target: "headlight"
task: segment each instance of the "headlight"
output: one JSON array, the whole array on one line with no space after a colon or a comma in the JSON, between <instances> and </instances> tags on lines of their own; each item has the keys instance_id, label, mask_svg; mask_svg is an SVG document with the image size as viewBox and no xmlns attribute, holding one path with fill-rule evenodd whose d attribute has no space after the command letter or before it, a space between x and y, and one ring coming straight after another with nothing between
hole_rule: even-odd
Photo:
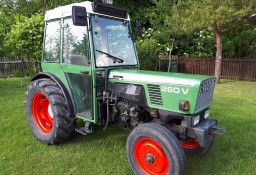
<instances>
[{"instance_id":1,"label":"headlight","mask_svg":"<svg viewBox=\"0 0 256 175\"><path fill-rule=\"evenodd\" d=\"M208 118L210 114L210 110L207 110L206 112L205 110L204 119Z\"/></svg>"},{"instance_id":2,"label":"headlight","mask_svg":"<svg viewBox=\"0 0 256 175\"><path fill-rule=\"evenodd\" d=\"M199 115L195 117L194 116L193 122L193 126L197 125L200 121L200 115Z\"/></svg>"}]
</instances>

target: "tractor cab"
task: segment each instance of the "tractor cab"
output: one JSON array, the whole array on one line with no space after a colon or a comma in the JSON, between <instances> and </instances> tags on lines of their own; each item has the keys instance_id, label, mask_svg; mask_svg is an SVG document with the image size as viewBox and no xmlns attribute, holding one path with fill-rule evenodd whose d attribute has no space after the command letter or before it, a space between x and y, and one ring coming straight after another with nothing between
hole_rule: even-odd
<instances>
[{"instance_id":1,"label":"tractor cab","mask_svg":"<svg viewBox=\"0 0 256 175\"><path fill-rule=\"evenodd\" d=\"M94 3L86 1L81 3L64 6L46 12L45 21L45 35L42 68L44 72L54 72L61 80L69 90L74 98L76 117L97 123L99 118L93 116L98 114L101 109L98 108L102 102L103 91L107 89L106 85L107 77L111 70L123 68L134 69L138 69L138 60L133 40L133 35L130 26L130 20L127 12L107 4Z\"/></svg>"}]
</instances>

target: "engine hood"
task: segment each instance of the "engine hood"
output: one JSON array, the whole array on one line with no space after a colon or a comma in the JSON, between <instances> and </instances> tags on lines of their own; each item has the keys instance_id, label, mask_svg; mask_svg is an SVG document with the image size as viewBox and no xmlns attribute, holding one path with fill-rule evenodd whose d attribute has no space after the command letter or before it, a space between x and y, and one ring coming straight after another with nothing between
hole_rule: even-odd
<instances>
[{"instance_id":1,"label":"engine hood","mask_svg":"<svg viewBox=\"0 0 256 175\"><path fill-rule=\"evenodd\" d=\"M207 79L208 79L213 77L201 75L197 75L178 73L159 72L153 71L136 70L126 69L119 69L117 70L112 70L109 75L109 79L122 81L127 82L132 82L140 84L143 83L164 84L176 85L185 86L189 86L200 85L200 82Z\"/></svg>"},{"instance_id":2,"label":"engine hood","mask_svg":"<svg viewBox=\"0 0 256 175\"><path fill-rule=\"evenodd\" d=\"M175 73L162 72L148 71L139 70L123 69L119 69L115 70L112 70L109 75L109 83L115 83L128 84L132 85L122 90L128 94L135 88L132 86L143 86L145 93L148 106L152 108L179 113L186 114L193 114L198 113L203 110L209 107L212 99L212 95L214 90L214 78L209 76L187 74ZM179 107L180 101L189 101L190 106L188 111L182 111ZM137 91L134 90L135 95Z\"/></svg>"}]
</instances>

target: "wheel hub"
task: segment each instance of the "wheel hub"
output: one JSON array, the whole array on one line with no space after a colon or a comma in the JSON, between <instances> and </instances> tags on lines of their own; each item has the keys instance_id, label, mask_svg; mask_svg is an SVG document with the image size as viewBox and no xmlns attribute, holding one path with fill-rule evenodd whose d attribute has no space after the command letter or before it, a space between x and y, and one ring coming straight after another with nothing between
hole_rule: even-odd
<instances>
[{"instance_id":1,"label":"wheel hub","mask_svg":"<svg viewBox=\"0 0 256 175\"><path fill-rule=\"evenodd\" d=\"M169 166L168 161L168 159L165 153L165 152L159 143L152 139L148 138L142 138L136 142L134 150L135 158L137 164L144 174L159 175L164 175L168 173Z\"/></svg>"},{"instance_id":2,"label":"wheel hub","mask_svg":"<svg viewBox=\"0 0 256 175\"><path fill-rule=\"evenodd\" d=\"M35 94L33 98L32 105L32 110L34 121L36 124L38 128L42 133L47 134L51 132L53 125L53 120L54 122L52 109L49 101L45 95L43 93L39 92L40 93Z\"/></svg>"},{"instance_id":3,"label":"wheel hub","mask_svg":"<svg viewBox=\"0 0 256 175\"><path fill-rule=\"evenodd\" d=\"M49 103L48 108L48 112L49 116L53 119L53 114L51 105Z\"/></svg>"},{"instance_id":4,"label":"wheel hub","mask_svg":"<svg viewBox=\"0 0 256 175\"><path fill-rule=\"evenodd\" d=\"M147 154L146 157L146 161L151 164L155 163L154 162L154 158L151 154Z\"/></svg>"}]
</instances>

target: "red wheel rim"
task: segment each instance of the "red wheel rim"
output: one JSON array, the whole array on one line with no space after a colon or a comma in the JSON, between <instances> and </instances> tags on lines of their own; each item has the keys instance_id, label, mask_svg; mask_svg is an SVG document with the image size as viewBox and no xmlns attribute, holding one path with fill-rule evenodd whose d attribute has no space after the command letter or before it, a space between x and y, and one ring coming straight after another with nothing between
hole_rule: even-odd
<instances>
[{"instance_id":1,"label":"red wheel rim","mask_svg":"<svg viewBox=\"0 0 256 175\"><path fill-rule=\"evenodd\" d=\"M154 139L146 138L140 138L136 143L134 149L135 160L140 169L142 170L144 174L157 175L166 175L168 172L168 159L165 153L160 144L153 140Z\"/></svg>"},{"instance_id":2,"label":"red wheel rim","mask_svg":"<svg viewBox=\"0 0 256 175\"><path fill-rule=\"evenodd\" d=\"M199 147L199 143L193 138L191 138L187 141L180 141L181 146L185 149L190 149L188 150L194 149L198 147Z\"/></svg>"},{"instance_id":3,"label":"red wheel rim","mask_svg":"<svg viewBox=\"0 0 256 175\"><path fill-rule=\"evenodd\" d=\"M32 112L34 120L36 124L42 133L46 134L51 132L53 124L53 116L50 103L49 102L49 101L44 94L40 93L37 93L34 97L32 103Z\"/></svg>"}]
</instances>

